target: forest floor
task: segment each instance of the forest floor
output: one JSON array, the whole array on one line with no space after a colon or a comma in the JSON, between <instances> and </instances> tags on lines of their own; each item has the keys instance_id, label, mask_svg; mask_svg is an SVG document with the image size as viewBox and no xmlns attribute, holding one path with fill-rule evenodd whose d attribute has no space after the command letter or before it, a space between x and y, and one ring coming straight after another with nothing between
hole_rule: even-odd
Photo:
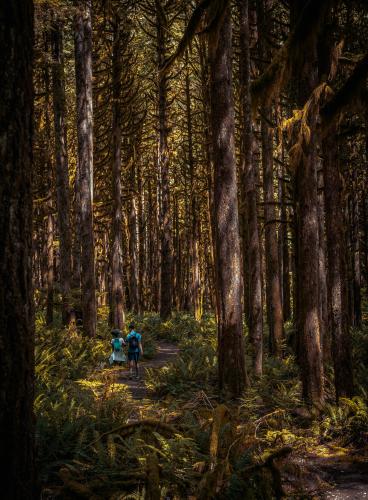
<instances>
[{"instance_id":1,"label":"forest floor","mask_svg":"<svg viewBox=\"0 0 368 500\"><path fill-rule=\"evenodd\" d=\"M325 452L326 456L322 456L321 449L317 450L315 454L310 452L301 454L298 453L291 457L290 463L298 465L301 472L300 481L300 489L304 491L304 495L298 496L291 494L289 498L305 498L327 500L353 500L368 499L368 463L366 454L366 450L361 450L361 455L351 449L351 454L346 450L342 453L335 449L326 447ZM291 486L291 492L295 488L297 481L292 476L289 486ZM286 491L288 490L288 479L286 474L284 486ZM326 455L330 451L330 455Z\"/></svg>"},{"instance_id":2,"label":"forest floor","mask_svg":"<svg viewBox=\"0 0 368 500\"><path fill-rule=\"evenodd\" d=\"M366 460L362 461L362 455L348 454L339 454L339 450L326 446L324 451L327 456L321 456L321 449L316 454L308 453L302 456L296 454L291 461L303 471L302 487L307 494L307 498L326 500L351 500L368 499L368 464ZM129 370L127 366L117 373L117 381L129 388L133 399L137 401L137 409L153 403L158 403L158 397L153 393L148 391L145 383L146 369L160 369L175 361L180 352L179 347L175 344L163 341L158 341L156 347L156 353L153 359L140 362L140 380L129 380ZM291 479L292 490L295 485L295 478ZM135 416L139 419L139 411Z\"/></svg>"},{"instance_id":3,"label":"forest floor","mask_svg":"<svg viewBox=\"0 0 368 500\"><path fill-rule=\"evenodd\" d=\"M349 500L368 499L368 462L362 462L360 458L355 461L347 458L335 457L322 458L318 457L310 457L310 466L315 468L316 472L323 480L331 485L320 497L325 500Z\"/></svg>"},{"instance_id":4,"label":"forest floor","mask_svg":"<svg viewBox=\"0 0 368 500\"><path fill-rule=\"evenodd\" d=\"M110 331L105 317L101 316L98 328L99 336L93 344L79 332L66 332L62 328L50 330L37 323L36 374L36 399L38 464L43 500L72 500L77 498L118 499L168 498L172 500L205 500L213 498L224 500L270 500L275 498L337 500L368 499L368 400L366 391L368 348L368 329L354 332L354 354L358 396L344 400L336 407L330 373L326 378L327 403L320 415L307 409L301 400L298 368L290 349L281 361L265 356L263 378L254 379L240 400L231 401L217 390L217 334L215 320L211 315L198 322L188 315L181 314L164 323L154 314L138 319L143 336L145 355L140 364L140 380L130 380L128 367L109 367L107 360L110 354ZM157 496L151 496L153 486Z\"/></svg>"},{"instance_id":5,"label":"forest floor","mask_svg":"<svg viewBox=\"0 0 368 500\"><path fill-rule=\"evenodd\" d=\"M129 378L129 370L128 366L124 367L118 374L118 382L126 385L129 389L134 400L141 400L147 398L147 390L145 382L146 369L156 369L168 365L168 363L173 362L179 353L179 347L175 344L162 341L158 341L156 347L157 350L154 358L148 361L143 360L139 364L139 370L140 380L135 379L131 380ZM154 396L150 395L150 399L152 400Z\"/></svg>"}]
</instances>

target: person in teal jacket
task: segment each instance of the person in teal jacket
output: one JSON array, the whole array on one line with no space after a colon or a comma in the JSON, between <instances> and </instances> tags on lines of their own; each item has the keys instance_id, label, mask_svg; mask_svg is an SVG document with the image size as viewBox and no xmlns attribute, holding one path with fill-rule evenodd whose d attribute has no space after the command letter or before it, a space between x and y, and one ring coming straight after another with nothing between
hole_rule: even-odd
<instances>
[{"instance_id":1,"label":"person in teal jacket","mask_svg":"<svg viewBox=\"0 0 368 500\"><path fill-rule=\"evenodd\" d=\"M142 340L142 335L135 331L135 327L134 323L129 323L129 333L126 338L126 342L128 346L128 357L130 369L130 373L129 378L132 379L133 377L133 371L135 371L135 378L139 379L139 363L138 365L140 355L143 355Z\"/></svg>"}]
</instances>

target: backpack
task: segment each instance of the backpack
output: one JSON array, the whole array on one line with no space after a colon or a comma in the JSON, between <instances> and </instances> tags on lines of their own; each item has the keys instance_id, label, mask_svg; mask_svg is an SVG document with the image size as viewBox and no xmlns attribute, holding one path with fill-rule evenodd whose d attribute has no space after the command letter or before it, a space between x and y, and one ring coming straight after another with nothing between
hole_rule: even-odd
<instances>
[{"instance_id":1,"label":"backpack","mask_svg":"<svg viewBox=\"0 0 368 500\"><path fill-rule=\"evenodd\" d=\"M139 346L139 342L135 334L131 336L128 341L129 345L129 350L132 351L136 351Z\"/></svg>"},{"instance_id":2,"label":"backpack","mask_svg":"<svg viewBox=\"0 0 368 500\"><path fill-rule=\"evenodd\" d=\"M121 351L122 348L119 338L114 338L113 341L113 345L114 351Z\"/></svg>"}]
</instances>

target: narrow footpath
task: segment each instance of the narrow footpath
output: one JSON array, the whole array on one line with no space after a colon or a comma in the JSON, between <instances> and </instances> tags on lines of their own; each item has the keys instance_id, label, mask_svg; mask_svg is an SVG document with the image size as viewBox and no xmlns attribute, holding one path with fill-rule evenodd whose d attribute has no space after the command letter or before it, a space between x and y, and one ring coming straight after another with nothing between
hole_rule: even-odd
<instances>
[{"instance_id":1,"label":"narrow footpath","mask_svg":"<svg viewBox=\"0 0 368 500\"><path fill-rule=\"evenodd\" d=\"M140 380L129 380L129 371L125 368L121 371L118 379L119 383L126 385L130 389L133 399L139 400L147 398L147 389L145 383L146 370L149 368L160 368L174 361L179 352L178 346L174 344L162 341L157 342L157 352L152 360L140 362Z\"/></svg>"}]
</instances>

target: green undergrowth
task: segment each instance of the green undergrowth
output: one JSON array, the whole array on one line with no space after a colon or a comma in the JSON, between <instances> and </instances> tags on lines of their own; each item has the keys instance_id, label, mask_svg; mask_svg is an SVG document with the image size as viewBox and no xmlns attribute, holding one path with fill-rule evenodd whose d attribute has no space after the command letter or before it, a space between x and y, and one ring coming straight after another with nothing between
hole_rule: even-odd
<instances>
[{"instance_id":1,"label":"green undergrowth","mask_svg":"<svg viewBox=\"0 0 368 500\"><path fill-rule=\"evenodd\" d=\"M366 361L368 353L367 330L353 331L354 360L357 394L353 399L341 399L339 407L333 401L332 369L326 368L326 384L327 402L322 412L315 413L302 404L298 369L291 349L286 346L284 359L276 360L265 355L263 377L256 379L250 374L250 385L239 401L229 401L217 391L217 334L214 316L208 316L197 322L188 314L178 314L166 322L161 322L157 315L149 314L139 317L128 316L127 321L135 320L137 331L142 332L145 352L154 358L158 341L175 342L181 348L173 363L158 369L149 369L146 379L151 401L134 401L125 385L117 383L119 370L107 365L110 335L105 310L100 310L96 340L85 339L79 330L71 331L60 328L46 329L40 316L37 322L36 351L36 384L37 448L40 477L48 498L91 498L100 499L156 498L159 490L162 498L178 499L192 497L197 499L218 498L278 498L285 473L289 478L288 493L297 498L303 490L301 470L292 457L310 453L324 455L338 448L348 454L352 448L366 447L368 422L367 395L364 391L364 379L367 375Z\"/></svg>"}]
</instances>

